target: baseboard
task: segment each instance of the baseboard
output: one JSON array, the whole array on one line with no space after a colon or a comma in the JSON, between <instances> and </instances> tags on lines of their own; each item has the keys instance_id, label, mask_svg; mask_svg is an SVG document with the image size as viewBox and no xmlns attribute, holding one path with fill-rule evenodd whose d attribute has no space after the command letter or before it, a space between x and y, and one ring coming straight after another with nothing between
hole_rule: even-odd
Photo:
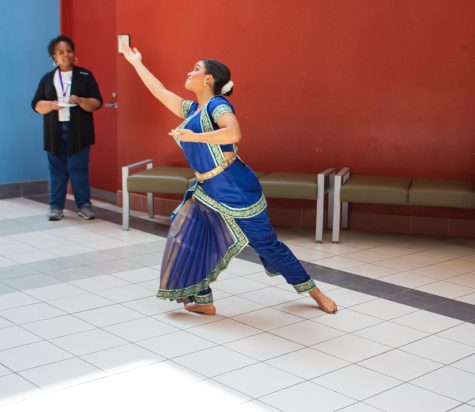
<instances>
[{"instance_id":1,"label":"baseboard","mask_svg":"<svg viewBox=\"0 0 475 412\"><path fill-rule=\"evenodd\" d=\"M106 191L101 189L93 188L91 188L91 195L93 199L97 199L103 201L114 204L117 204L117 194L113 192Z\"/></svg>"},{"instance_id":2,"label":"baseboard","mask_svg":"<svg viewBox=\"0 0 475 412\"><path fill-rule=\"evenodd\" d=\"M10 198L31 196L35 195L39 195L49 193L49 180L40 180L38 181L31 181L14 183L4 184L0 184L0 199L5 199Z\"/></svg>"}]
</instances>

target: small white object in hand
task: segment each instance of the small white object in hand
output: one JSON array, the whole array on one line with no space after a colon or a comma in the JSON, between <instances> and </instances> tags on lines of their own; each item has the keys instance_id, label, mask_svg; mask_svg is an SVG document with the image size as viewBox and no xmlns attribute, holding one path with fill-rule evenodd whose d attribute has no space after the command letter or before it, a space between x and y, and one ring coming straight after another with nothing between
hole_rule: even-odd
<instances>
[{"instance_id":1,"label":"small white object in hand","mask_svg":"<svg viewBox=\"0 0 475 412\"><path fill-rule=\"evenodd\" d=\"M234 84L232 80L230 80L222 87L221 92L221 94L224 95L230 91L233 88Z\"/></svg>"}]
</instances>

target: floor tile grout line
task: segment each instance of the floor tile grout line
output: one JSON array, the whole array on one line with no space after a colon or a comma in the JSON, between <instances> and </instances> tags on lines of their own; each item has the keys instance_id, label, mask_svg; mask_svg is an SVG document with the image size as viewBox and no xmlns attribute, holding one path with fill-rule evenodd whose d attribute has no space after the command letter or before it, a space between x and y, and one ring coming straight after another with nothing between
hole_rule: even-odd
<instances>
[{"instance_id":1,"label":"floor tile grout line","mask_svg":"<svg viewBox=\"0 0 475 412\"><path fill-rule=\"evenodd\" d=\"M405 289L413 290L415 289L411 289L407 288ZM475 319L472 321L475 322ZM438 295L433 295L436 296ZM366 279L368 279L367 277Z\"/></svg>"}]
</instances>

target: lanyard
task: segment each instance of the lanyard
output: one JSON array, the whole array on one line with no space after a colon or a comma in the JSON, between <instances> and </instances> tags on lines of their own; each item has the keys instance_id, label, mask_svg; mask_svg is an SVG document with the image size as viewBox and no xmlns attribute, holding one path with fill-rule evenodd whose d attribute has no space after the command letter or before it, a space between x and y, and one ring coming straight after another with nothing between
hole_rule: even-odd
<instances>
[{"instance_id":1,"label":"lanyard","mask_svg":"<svg viewBox=\"0 0 475 412\"><path fill-rule=\"evenodd\" d=\"M67 93L68 85L69 87L71 83L67 83L66 85L66 89L65 89L60 69L58 69L59 78L61 87L63 93L63 97L65 97Z\"/></svg>"}]
</instances>

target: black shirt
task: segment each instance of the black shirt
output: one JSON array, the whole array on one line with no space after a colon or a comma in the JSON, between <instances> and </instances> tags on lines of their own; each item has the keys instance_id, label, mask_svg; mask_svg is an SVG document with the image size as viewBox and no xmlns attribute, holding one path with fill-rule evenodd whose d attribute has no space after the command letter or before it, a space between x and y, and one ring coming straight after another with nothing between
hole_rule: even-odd
<instances>
[{"instance_id":1,"label":"black shirt","mask_svg":"<svg viewBox=\"0 0 475 412\"><path fill-rule=\"evenodd\" d=\"M93 117L92 113L84 110L78 105L70 108L70 129L68 145L68 154L72 155L95 143ZM103 101L99 89L98 85L91 71L80 67L73 67L73 71L71 89L71 95L88 98L95 98L100 101L101 106ZM43 116L44 120L44 149L57 157L60 153L60 135L58 115L58 111L54 110ZM46 100L51 101L58 100L56 89L53 82L54 74L58 68L46 74L40 81L34 97L31 104L34 111L37 104L40 100Z\"/></svg>"}]
</instances>

